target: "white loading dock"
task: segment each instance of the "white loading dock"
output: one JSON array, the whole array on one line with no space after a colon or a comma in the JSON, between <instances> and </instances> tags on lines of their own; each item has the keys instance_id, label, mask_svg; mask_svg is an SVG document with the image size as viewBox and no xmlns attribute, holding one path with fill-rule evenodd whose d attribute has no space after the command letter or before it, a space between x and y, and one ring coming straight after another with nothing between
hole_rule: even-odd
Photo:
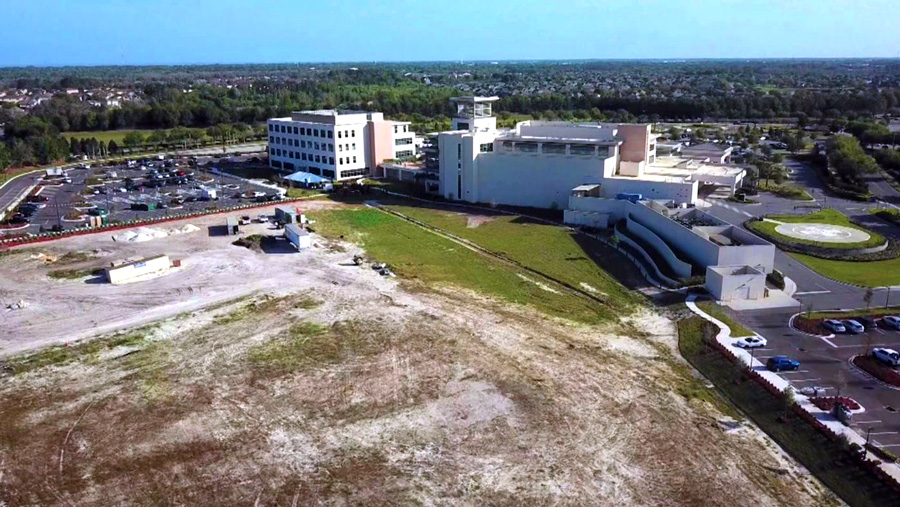
<instances>
[{"instance_id":1,"label":"white loading dock","mask_svg":"<svg viewBox=\"0 0 900 507\"><path fill-rule=\"evenodd\" d=\"M763 299L767 296L766 281L766 275L761 271L749 266L709 266L706 273L706 288L717 301L723 302L755 300Z\"/></svg>"},{"instance_id":2,"label":"white loading dock","mask_svg":"<svg viewBox=\"0 0 900 507\"><path fill-rule=\"evenodd\" d=\"M167 255L160 255L120 264L115 264L111 267L106 269L106 276L109 282L114 285L128 282L143 277L168 271L171 267L171 263Z\"/></svg>"},{"instance_id":3,"label":"white loading dock","mask_svg":"<svg viewBox=\"0 0 900 507\"><path fill-rule=\"evenodd\" d=\"M303 229L297 224L293 223L285 224L284 236L293 246L299 250L308 249L311 245L311 238L309 232Z\"/></svg>"}]
</instances>

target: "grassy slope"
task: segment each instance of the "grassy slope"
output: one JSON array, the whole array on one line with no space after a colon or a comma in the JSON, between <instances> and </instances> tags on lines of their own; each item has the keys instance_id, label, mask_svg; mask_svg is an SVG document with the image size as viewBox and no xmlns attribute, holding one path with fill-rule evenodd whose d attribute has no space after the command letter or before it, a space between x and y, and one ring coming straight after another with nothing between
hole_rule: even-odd
<instances>
[{"instance_id":1,"label":"grassy slope","mask_svg":"<svg viewBox=\"0 0 900 507\"><path fill-rule=\"evenodd\" d=\"M683 356L699 370L773 439L850 505L860 506L891 505L896 504L897 499L889 489L855 464L837 444L831 442L812 427L794 415L786 422L779 422L778 418L784 413L784 404L750 379L736 384L737 370L717 352L704 347L702 343L703 321L698 316L679 321L679 348Z\"/></svg>"},{"instance_id":2,"label":"grassy slope","mask_svg":"<svg viewBox=\"0 0 900 507\"><path fill-rule=\"evenodd\" d=\"M522 278L526 274L518 273L499 262L483 256L402 220L373 209L327 211L312 213L316 231L328 237L342 237L362 244L368 253L379 261L388 263L402 277L436 285L452 284L517 303L530 305L549 314L586 323L600 323L628 313L629 305L614 299L609 306L603 306L564 292L555 293L543 289L534 283Z\"/></svg>"},{"instance_id":3,"label":"grassy slope","mask_svg":"<svg viewBox=\"0 0 900 507\"><path fill-rule=\"evenodd\" d=\"M711 302L703 302L698 303L698 307L705 312L715 318L728 325L731 330L731 336L738 337L751 336L755 334L753 331L739 323L727 313L722 307Z\"/></svg>"},{"instance_id":4,"label":"grassy slope","mask_svg":"<svg viewBox=\"0 0 900 507\"><path fill-rule=\"evenodd\" d=\"M798 185L790 183L783 183L779 185L772 182L766 184L764 180L759 182L759 189L761 190L770 192L784 198L801 201L812 201L813 199L806 190Z\"/></svg>"},{"instance_id":5,"label":"grassy slope","mask_svg":"<svg viewBox=\"0 0 900 507\"><path fill-rule=\"evenodd\" d=\"M770 236L776 237L786 242L839 249L869 248L883 244L885 240L881 235L855 225L844 215L837 211L830 209L825 209L805 216L789 215L770 215L766 218L780 222L793 223L807 223L828 224L848 227L866 232L871 235L868 241L852 243L826 243L799 239L781 235L774 230L780 225L772 222L752 222L748 225L754 230Z\"/></svg>"},{"instance_id":6,"label":"grassy slope","mask_svg":"<svg viewBox=\"0 0 900 507\"><path fill-rule=\"evenodd\" d=\"M595 263L575 240L571 232L563 227L529 221L513 215L499 215L475 227L468 227L467 216L453 212L410 206L390 206L394 210L474 242L481 246L500 253L526 266L564 281L574 286L583 288L583 283L605 294L613 301L629 304L638 301L635 296ZM599 250L603 245L584 236L580 241Z\"/></svg>"}]
</instances>

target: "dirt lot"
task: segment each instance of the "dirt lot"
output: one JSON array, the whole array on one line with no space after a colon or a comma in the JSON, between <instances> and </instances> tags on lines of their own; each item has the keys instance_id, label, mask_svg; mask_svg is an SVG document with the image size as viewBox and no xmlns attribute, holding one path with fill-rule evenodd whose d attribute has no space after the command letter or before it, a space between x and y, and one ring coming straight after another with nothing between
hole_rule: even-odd
<instances>
[{"instance_id":1,"label":"dirt lot","mask_svg":"<svg viewBox=\"0 0 900 507\"><path fill-rule=\"evenodd\" d=\"M182 504L335 505L438 504L819 505L833 501L821 487L775 448L758 430L728 417L716 405L682 393L702 388L673 351L676 331L668 318L649 311L606 326L578 326L452 288L430 288L378 276L373 270L348 265L356 248L315 239L312 250L301 253L265 253L230 245L233 237L208 236L206 227L224 222L223 216L191 221L201 231L140 243L113 243L106 234L72 238L0 257L4 302L24 299L30 304L23 310L5 310L0 342L6 355L44 344L101 335L93 347L75 346L68 355L40 355L41 363L12 358L0 385L0 498L7 504ZM154 253L183 259L184 269L149 281L115 287L82 278L49 278L50 271L89 269L112 259ZM323 200L306 207L340 206Z\"/></svg>"}]
</instances>

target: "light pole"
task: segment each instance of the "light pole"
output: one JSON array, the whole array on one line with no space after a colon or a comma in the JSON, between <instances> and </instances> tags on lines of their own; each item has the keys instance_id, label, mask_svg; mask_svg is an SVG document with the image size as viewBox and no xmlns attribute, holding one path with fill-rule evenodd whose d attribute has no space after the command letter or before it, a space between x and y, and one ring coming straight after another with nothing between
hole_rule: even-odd
<instances>
[{"instance_id":1,"label":"light pole","mask_svg":"<svg viewBox=\"0 0 900 507\"><path fill-rule=\"evenodd\" d=\"M891 292L892 287L890 286L887 287L887 292L886 299L885 308L889 308L889 303Z\"/></svg>"}]
</instances>

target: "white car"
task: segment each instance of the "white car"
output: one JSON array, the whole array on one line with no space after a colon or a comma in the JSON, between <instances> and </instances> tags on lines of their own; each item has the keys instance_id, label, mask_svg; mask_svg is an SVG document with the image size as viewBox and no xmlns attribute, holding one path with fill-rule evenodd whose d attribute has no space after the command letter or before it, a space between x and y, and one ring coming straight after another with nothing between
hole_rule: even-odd
<instances>
[{"instance_id":1,"label":"white car","mask_svg":"<svg viewBox=\"0 0 900 507\"><path fill-rule=\"evenodd\" d=\"M742 338L736 341L734 345L738 347L747 349L756 348L761 348L767 346L767 339L757 336L752 336L750 337Z\"/></svg>"},{"instance_id":2,"label":"white car","mask_svg":"<svg viewBox=\"0 0 900 507\"><path fill-rule=\"evenodd\" d=\"M900 366L900 353L892 349L886 348L874 348L871 353L874 358L893 367Z\"/></svg>"}]
</instances>

